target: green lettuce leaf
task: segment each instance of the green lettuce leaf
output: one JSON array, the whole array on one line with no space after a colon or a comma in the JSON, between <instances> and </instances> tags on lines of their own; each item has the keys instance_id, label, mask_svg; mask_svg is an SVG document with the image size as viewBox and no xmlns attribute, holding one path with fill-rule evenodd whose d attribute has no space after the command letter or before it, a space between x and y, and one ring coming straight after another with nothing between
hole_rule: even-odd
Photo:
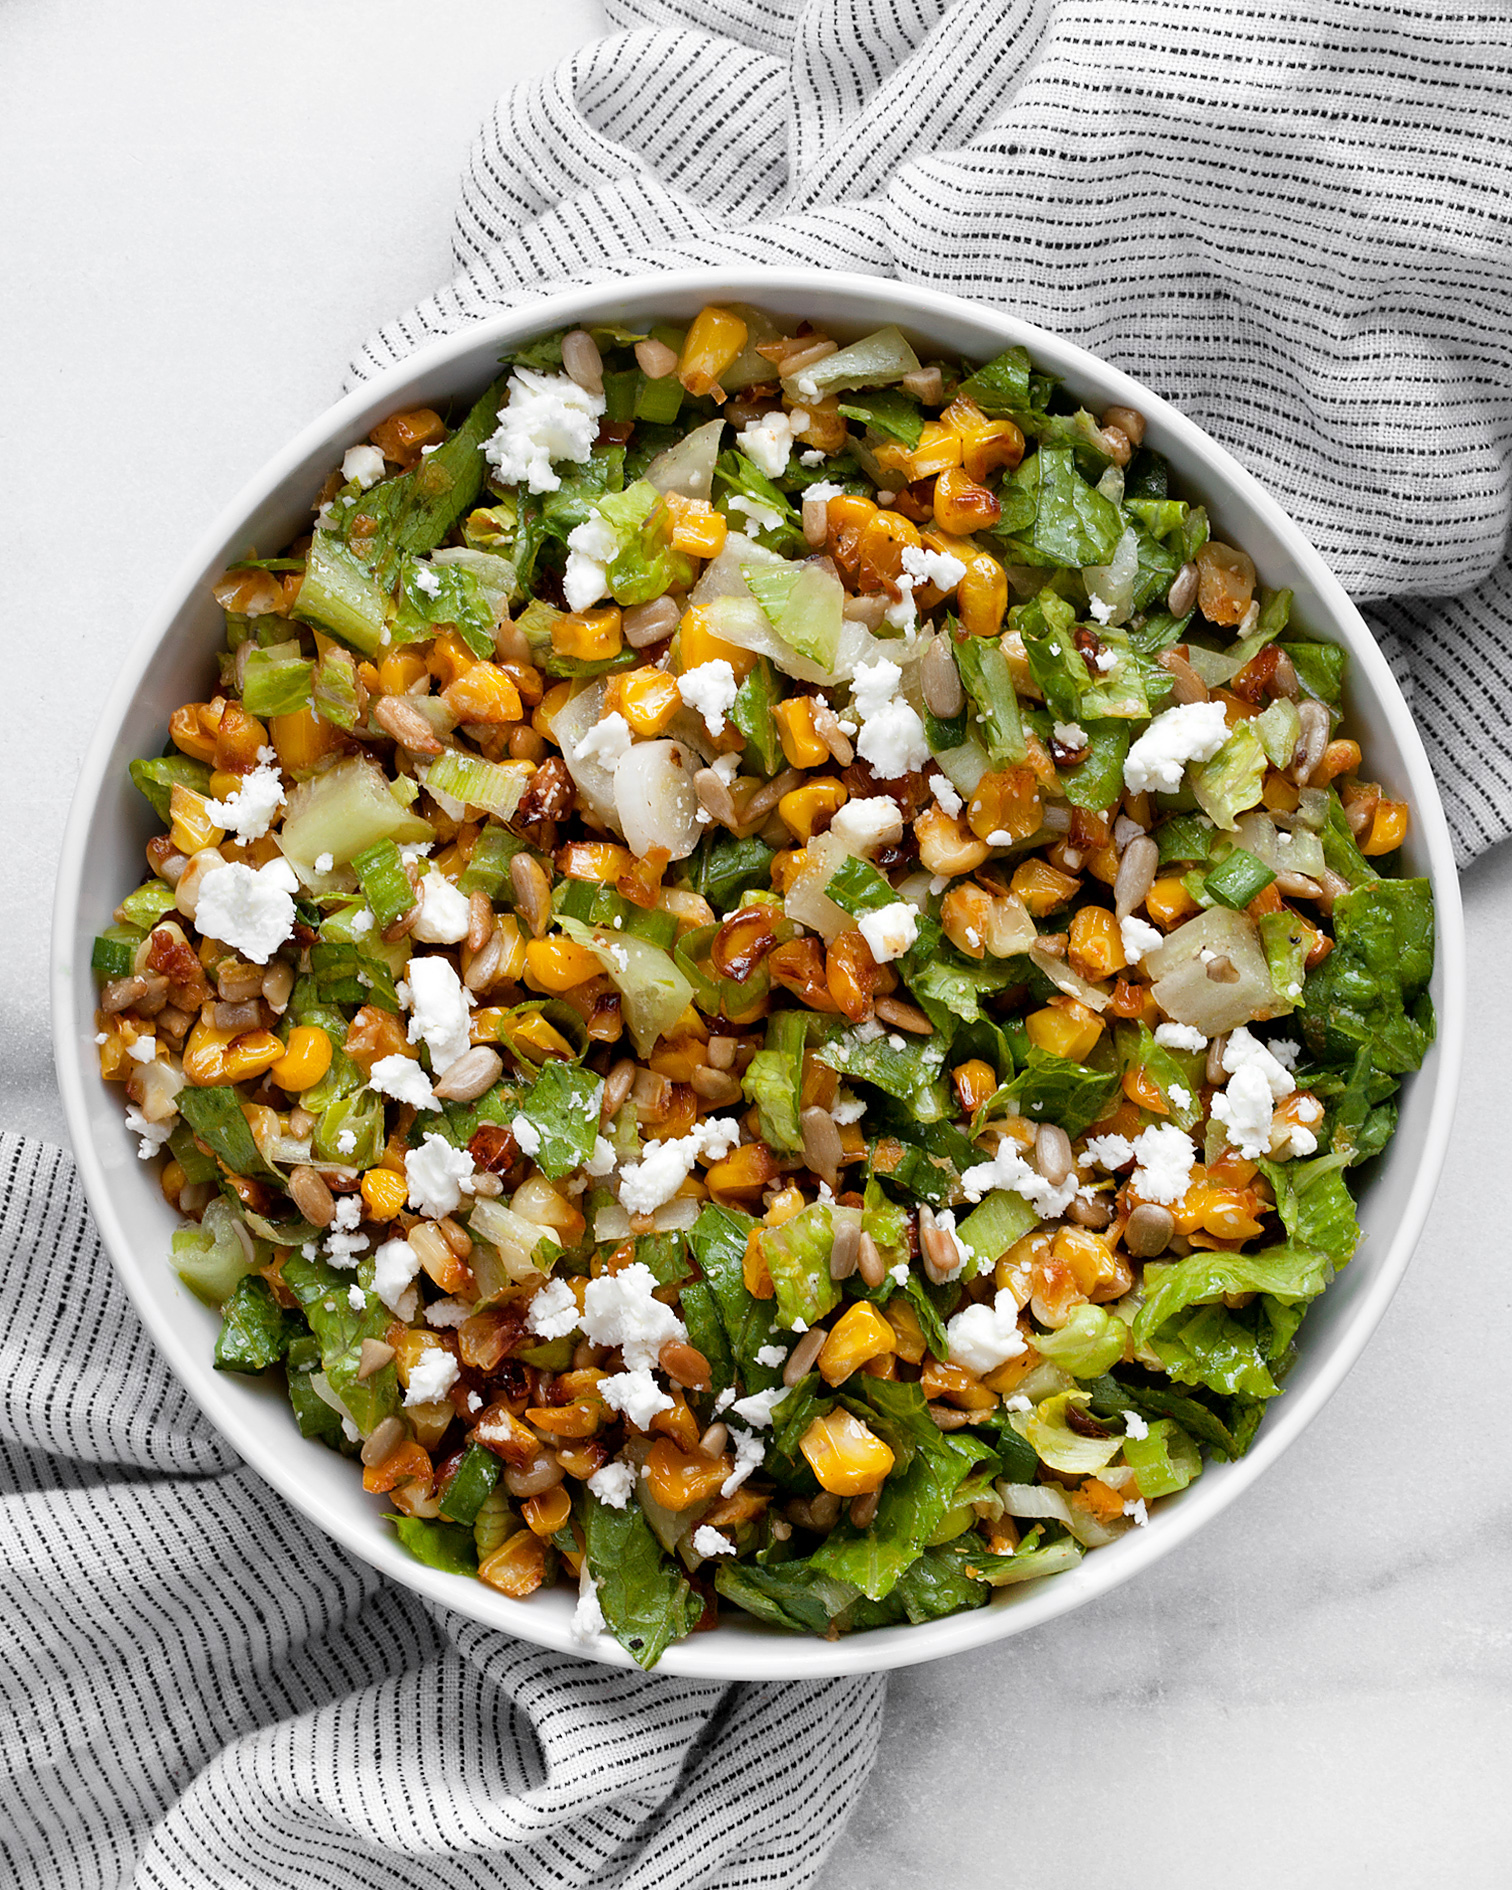
<instances>
[{"instance_id":1,"label":"green lettuce leaf","mask_svg":"<svg viewBox=\"0 0 1512 1890\"><path fill-rule=\"evenodd\" d=\"M1431 890L1427 879L1376 880L1338 898L1333 913L1335 948L1306 978L1301 1014L1302 1031L1311 1055L1327 1066L1352 1065L1361 1049L1368 1050L1376 1071L1399 1075L1419 1068L1434 1034L1433 1010L1427 987L1433 968L1435 941Z\"/></svg>"},{"instance_id":2,"label":"green lettuce leaf","mask_svg":"<svg viewBox=\"0 0 1512 1890\"><path fill-rule=\"evenodd\" d=\"M305 1328L301 1319L278 1304L267 1281L250 1273L240 1279L222 1308L222 1325L215 1344L214 1369L256 1374L283 1360L291 1340Z\"/></svg>"},{"instance_id":3,"label":"green lettuce leaf","mask_svg":"<svg viewBox=\"0 0 1512 1890\"><path fill-rule=\"evenodd\" d=\"M969 637L951 641L961 682L975 710L977 734L994 768L1018 765L1027 754L1022 718L1008 663L996 639L988 637Z\"/></svg>"},{"instance_id":4,"label":"green lettuce leaf","mask_svg":"<svg viewBox=\"0 0 1512 1890\"><path fill-rule=\"evenodd\" d=\"M1120 1086L1118 1070L1099 1071L1032 1045L1022 1071L1007 1087L1008 1096L1019 1103L1020 1113L1033 1120L1057 1123L1074 1139L1106 1112Z\"/></svg>"},{"instance_id":5,"label":"green lettuce leaf","mask_svg":"<svg viewBox=\"0 0 1512 1890\"><path fill-rule=\"evenodd\" d=\"M757 1107L762 1138L775 1150L785 1153L799 1153L803 1146L800 1118L803 1057L807 1039L806 1013L798 1010L777 1011L768 1019L764 1047L753 1057L741 1083L745 1098Z\"/></svg>"},{"instance_id":6,"label":"green lettuce leaf","mask_svg":"<svg viewBox=\"0 0 1512 1890\"><path fill-rule=\"evenodd\" d=\"M756 1224L750 1216L720 1206L705 1206L688 1234L688 1241L716 1310L741 1382L748 1391L769 1390L782 1382L782 1370L758 1362L757 1353L774 1342L775 1336L770 1303L756 1300L744 1285L743 1263L748 1237ZM681 1296L685 1307L694 1287L686 1287Z\"/></svg>"},{"instance_id":7,"label":"green lettuce leaf","mask_svg":"<svg viewBox=\"0 0 1512 1890\"><path fill-rule=\"evenodd\" d=\"M902 1049L894 1048L889 1034L864 1035L859 1027L835 1027L827 1041L815 1051L818 1059L841 1074L870 1083L911 1106L920 1122L940 1121L952 1113L951 1102L941 1077L947 1048L935 1038L905 1040Z\"/></svg>"},{"instance_id":8,"label":"green lettuce leaf","mask_svg":"<svg viewBox=\"0 0 1512 1890\"><path fill-rule=\"evenodd\" d=\"M668 1646L690 1633L703 1612L703 1604L675 1564L664 1555L640 1508L632 1503L619 1510L600 1503L585 1491L583 1515L588 1567L596 1585L599 1604L610 1632L646 1671L654 1667Z\"/></svg>"},{"instance_id":9,"label":"green lettuce leaf","mask_svg":"<svg viewBox=\"0 0 1512 1890\"><path fill-rule=\"evenodd\" d=\"M397 1411L401 1399L393 1361L362 1379L358 1377L363 1342L368 1339L382 1340L392 1317L387 1308L371 1291L372 1263L370 1257L355 1273L335 1269L321 1257L310 1259L297 1252L286 1261L281 1277L295 1297L321 1349L322 1367L329 1385L346 1406L358 1428L368 1437L382 1419ZM366 1303L360 1311L349 1305L348 1290L355 1279L366 1290Z\"/></svg>"},{"instance_id":10,"label":"green lettuce leaf","mask_svg":"<svg viewBox=\"0 0 1512 1890\"><path fill-rule=\"evenodd\" d=\"M762 1250L775 1288L778 1324L789 1329L814 1325L833 1309L840 1299L839 1287L830 1277L829 1258L835 1236L830 1206L816 1201L779 1226L765 1229L761 1236Z\"/></svg>"},{"instance_id":11,"label":"green lettuce leaf","mask_svg":"<svg viewBox=\"0 0 1512 1890\"><path fill-rule=\"evenodd\" d=\"M1241 721L1209 761L1189 767L1188 778L1197 801L1218 827L1229 833L1237 829L1238 815L1259 804L1262 784L1268 763L1264 748L1249 721Z\"/></svg>"},{"instance_id":12,"label":"green lettuce leaf","mask_svg":"<svg viewBox=\"0 0 1512 1890\"><path fill-rule=\"evenodd\" d=\"M1109 563L1122 534L1123 523L1117 506L1081 477L1072 445L1043 445L1023 462L1002 486L1003 518L996 531L1006 542L1008 553L1016 562L1073 568Z\"/></svg>"}]
</instances>

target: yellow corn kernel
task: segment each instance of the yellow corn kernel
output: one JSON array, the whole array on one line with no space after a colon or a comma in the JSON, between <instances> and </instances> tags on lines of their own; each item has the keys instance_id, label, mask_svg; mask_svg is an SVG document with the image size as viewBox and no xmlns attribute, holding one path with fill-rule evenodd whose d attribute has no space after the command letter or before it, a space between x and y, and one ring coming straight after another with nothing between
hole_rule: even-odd
<instances>
[{"instance_id":1,"label":"yellow corn kernel","mask_svg":"<svg viewBox=\"0 0 1512 1890\"><path fill-rule=\"evenodd\" d=\"M682 707L676 680L664 672L650 666L630 672L617 679L620 685L618 707L633 733L645 739L660 736Z\"/></svg>"},{"instance_id":2,"label":"yellow corn kernel","mask_svg":"<svg viewBox=\"0 0 1512 1890\"><path fill-rule=\"evenodd\" d=\"M827 777L810 781L782 796L776 805L779 816L797 840L806 844L813 834L816 823L823 814L833 815L848 800L848 792L837 779Z\"/></svg>"},{"instance_id":3,"label":"yellow corn kernel","mask_svg":"<svg viewBox=\"0 0 1512 1890\"><path fill-rule=\"evenodd\" d=\"M914 824L922 865L933 874L949 877L970 872L987 861L990 851L988 844L972 833L962 815L951 816L938 805L924 808Z\"/></svg>"},{"instance_id":4,"label":"yellow corn kernel","mask_svg":"<svg viewBox=\"0 0 1512 1890\"><path fill-rule=\"evenodd\" d=\"M893 1353L897 1350L897 1337L889 1323L870 1301L854 1301L832 1328L819 1354L818 1370L827 1383L833 1386L841 1383L870 1359Z\"/></svg>"},{"instance_id":5,"label":"yellow corn kernel","mask_svg":"<svg viewBox=\"0 0 1512 1890\"><path fill-rule=\"evenodd\" d=\"M764 1224L775 1228L794 1218L806 1205L804 1197L795 1184L789 1183L774 1196L764 1216Z\"/></svg>"},{"instance_id":6,"label":"yellow corn kernel","mask_svg":"<svg viewBox=\"0 0 1512 1890\"><path fill-rule=\"evenodd\" d=\"M717 1495L734 1465L728 1456L708 1457L697 1451L685 1453L669 1437L658 1437L646 1458L646 1482L650 1495L665 1508L678 1514L695 1503Z\"/></svg>"},{"instance_id":7,"label":"yellow corn kernel","mask_svg":"<svg viewBox=\"0 0 1512 1890\"><path fill-rule=\"evenodd\" d=\"M1072 969L1090 981L1102 980L1127 967L1127 959L1123 950L1120 929L1111 911L1101 907L1088 906L1080 909L1073 915L1069 929L1068 956Z\"/></svg>"},{"instance_id":8,"label":"yellow corn kernel","mask_svg":"<svg viewBox=\"0 0 1512 1890\"><path fill-rule=\"evenodd\" d=\"M240 1035L226 1051L223 1062L222 1082L235 1083L249 1080L268 1071L284 1054L284 1046L278 1038L269 1031L257 1030Z\"/></svg>"},{"instance_id":9,"label":"yellow corn kernel","mask_svg":"<svg viewBox=\"0 0 1512 1890\"><path fill-rule=\"evenodd\" d=\"M963 446L963 466L972 480L982 482L996 469L1017 467L1022 458L1025 444L1022 432L1010 419L989 419L973 402L958 396L941 416L942 421L961 435Z\"/></svg>"},{"instance_id":10,"label":"yellow corn kernel","mask_svg":"<svg viewBox=\"0 0 1512 1890\"><path fill-rule=\"evenodd\" d=\"M207 810L207 797L181 783L174 782L170 792L170 838L179 852L190 855L205 847L217 845L224 836L224 830L215 825Z\"/></svg>"},{"instance_id":11,"label":"yellow corn kernel","mask_svg":"<svg viewBox=\"0 0 1512 1890\"><path fill-rule=\"evenodd\" d=\"M822 1488L840 1496L859 1495L880 1488L896 1462L892 1450L850 1411L838 1410L814 1419L800 1441L800 1447Z\"/></svg>"},{"instance_id":12,"label":"yellow corn kernel","mask_svg":"<svg viewBox=\"0 0 1512 1890\"><path fill-rule=\"evenodd\" d=\"M424 655L413 646L407 646L386 655L378 667L378 685L381 693L403 695L429 671Z\"/></svg>"},{"instance_id":13,"label":"yellow corn kernel","mask_svg":"<svg viewBox=\"0 0 1512 1890\"><path fill-rule=\"evenodd\" d=\"M830 758L828 748L815 732L812 697L791 697L776 705L773 713L785 757L791 767L805 769L824 765Z\"/></svg>"},{"instance_id":14,"label":"yellow corn kernel","mask_svg":"<svg viewBox=\"0 0 1512 1890\"><path fill-rule=\"evenodd\" d=\"M1121 1087L1125 1096L1138 1107L1162 1116L1169 1115L1169 1106L1159 1085L1147 1069L1142 1066L1125 1072L1121 1081Z\"/></svg>"},{"instance_id":15,"label":"yellow corn kernel","mask_svg":"<svg viewBox=\"0 0 1512 1890\"><path fill-rule=\"evenodd\" d=\"M716 635L711 626L711 606L690 606L682 617L679 632L680 665L684 673L711 661L724 660L730 663L737 682L744 681L756 664L756 653L725 641Z\"/></svg>"},{"instance_id":16,"label":"yellow corn kernel","mask_svg":"<svg viewBox=\"0 0 1512 1890\"><path fill-rule=\"evenodd\" d=\"M558 656L591 661L609 660L620 655L622 647L622 613L616 605L585 612L572 613L556 618L551 625L552 648Z\"/></svg>"},{"instance_id":17,"label":"yellow corn kernel","mask_svg":"<svg viewBox=\"0 0 1512 1890\"><path fill-rule=\"evenodd\" d=\"M500 941L501 956L496 980L517 981L523 973L526 964L525 941L516 918L511 913L496 916L495 931Z\"/></svg>"},{"instance_id":18,"label":"yellow corn kernel","mask_svg":"<svg viewBox=\"0 0 1512 1890\"><path fill-rule=\"evenodd\" d=\"M188 1083L197 1086L215 1086L226 1081L223 1071L227 1051L235 1036L234 1032L217 1029L201 1020L190 1029L183 1053L183 1070Z\"/></svg>"},{"instance_id":19,"label":"yellow corn kernel","mask_svg":"<svg viewBox=\"0 0 1512 1890\"><path fill-rule=\"evenodd\" d=\"M216 754L216 740L220 709L212 711L211 704L184 704L171 715L169 729L171 740L180 751L206 763L214 763Z\"/></svg>"},{"instance_id":20,"label":"yellow corn kernel","mask_svg":"<svg viewBox=\"0 0 1512 1890\"><path fill-rule=\"evenodd\" d=\"M748 1292L756 1299L769 1300L775 1296L775 1288L766 1259L762 1238L762 1230L758 1227L750 1230L744 1251L742 1264L743 1282Z\"/></svg>"},{"instance_id":21,"label":"yellow corn kernel","mask_svg":"<svg viewBox=\"0 0 1512 1890\"><path fill-rule=\"evenodd\" d=\"M1269 812L1294 812L1300 804L1300 790L1288 777L1272 767L1267 772L1262 785L1261 804Z\"/></svg>"},{"instance_id":22,"label":"yellow corn kernel","mask_svg":"<svg viewBox=\"0 0 1512 1890\"><path fill-rule=\"evenodd\" d=\"M478 1569L478 1578L511 1598L525 1599L542 1585L546 1575L547 1561L546 1546L530 1529L522 1529L509 1537L501 1546L481 1562Z\"/></svg>"},{"instance_id":23,"label":"yellow corn kernel","mask_svg":"<svg viewBox=\"0 0 1512 1890\"><path fill-rule=\"evenodd\" d=\"M1319 787L1328 784L1341 775L1353 774L1360 767L1362 756L1359 744L1351 740L1341 739L1329 742L1309 779L1309 785Z\"/></svg>"},{"instance_id":24,"label":"yellow corn kernel","mask_svg":"<svg viewBox=\"0 0 1512 1890\"><path fill-rule=\"evenodd\" d=\"M1162 929L1168 931L1184 920L1195 915L1199 909L1196 901L1178 877L1170 876L1155 881L1146 896L1145 907L1150 920Z\"/></svg>"},{"instance_id":25,"label":"yellow corn kernel","mask_svg":"<svg viewBox=\"0 0 1512 1890\"><path fill-rule=\"evenodd\" d=\"M1029 1015L1025 1021L1025 1028L1031 1042L1046 1052L1080 1062L1085 1061L1102 1033L1103 1025L1099 1017L1079 1002L1072 1000L1066 1005L1052 1004Z\"/></svg>"},{"instance_id":26,"label":"yellow corn kernel","mask_svg":"<svg viewBox=\"0 0 1512 1890\"><path fill-rule=\"evenodd\" d=\"M995 1407L997 1400L995 1394L985 1388L978 1374L956 1363L931 1358L924 1363L919 1383L926 1399L943 1401L964 1410L985 1411Z\"/></svg>"},{"instance_id":27,"label":"yellow corn kernel","mask_svg":"<svg viewBox=\"0 0 1512 1890\"><path fill-rule=\"evenodd\" d=\"M590 882L611 884L632 870L635 858L626 847L610 842L576 841L568 843L559 850L555 863L563 876Z\"/></svg>"},{"instance_id":28,"label":"yellow corn kernel","mask_svg":"<svg viewBox=\"0 0 1512 1890\"><path fill-rule=\"evenodd\" d=\"M426 668L445 688L467 673L479 660L454 630L446 630L435 637L426 661Z\"/></svg>"},{"instance_id":29,"label":"yellow corn kernel","mask_svg":"<svg viewBox=\"0 0 1512 1890\"><path fill-rule=\"evenodd\" d=\"M1116 845L1110 840L1106 845L1097 848L1085 856L1084 864L1091 877L1108 886L1113 886L1116 882L1120 859Z\"/></svg>"},{"instance_id":30,"label":"yellow corn kernel","mask_svg":"<svg viewBox=\"0 0 1512 1890\"><path fill-rule=\"evenodd\" d=\"M997 498L989 488L974 481L963 467L955 466L941 473L936 481L933 497L933 511L936 522L942 529L955 535L968 536L976 531L989 529L1001 517L1001 507Z\"/></svg>"},{"instance_id":31,"label":"yellow corn kernel","mask_svg":"<svg viewBox=\"0 0 1512 1890\"><path fill-rule=\"evenodd\" d=\"M407 1196L407 1182L403 1175L387 1168L373 1168L363 1172L359 1189L366 1208L366 1218L379 1222L391 1221L404 1206Z\"/></svg>"},{"instance_id":32,"label":"yellow corn kernel","mask_svg":"<svg viewBox=\"0 0 1512 1890\"><path fill-rule=\"evenodd\" d=\"M573 684L565 681L556 684L546 691L531 715L531 726L545 739L555 742L551 726L552 720L566 704L571 696Z\"/></svg>"},{"instance_id":33,"label":"yellow corn kernel","mask_svg":"<svg viewBox=\"0 0 1512 1890\"><path fill-rule=\"evenodd\" d=\"M344 740L342 731L323 719L307 706L283 715L271 716L268 721L269 738L276 752L281 768L297 779L307 777L325 756L341 748Z\"/></svg>"},{"instance_id":34,"label":"yellow corn kernel","mask_svg":"<svg viewBox=\"0 0 1512 1890\"><path fill-rule=\"evenodd\" d=\"M895 1293L885 1308L884 1316L894 1336L894 1353L897 1358L914 1365L921 1363L927 1352L927 1343L916 1311L903 1295Z\"/></svg>"},{"instance_id":35,"label":"yellow corn kernel","mask_svg":"<svg viewBox=\"0 0 1512 1890\"><path fill-rule=\"evenodd\" d=\"M1042 822L1041 801L1037 781L1032 771L1027 766L983 773L968 803L966 817L972 832L985 841L994 833L1006 832L1014 840L1027 838L1038 830Z\"/></svg>"},{"instance_id":36,"label":"yellow corn kernel","mask_svg":"<svg viewBox=\"0 0 1512 1890\"><path fill-rule=\"evenodd\" d=\"M575 1055L572 1045L538 1012L531 1012L518 1017L503 1013L508 1022L496 1027L491 1038L480 1038L474 1029L473 1041L488 1041L498 1037L503 1032L511 1046L518 1046L538 1060L547 1057L570 1059ZM480 1014L474 1013L475 1027Z\"/></svg>"},{"instance_id":37,"label":"yellow corn kernel","mask_svg":"<svg viewBox=\"0 0 1512 1890\"><path fill-rule=\"evenodd\" d=\"M1408 821L1407 803L1381 800L1375 809L1368 835L1361 844L1361 852L1368 857L1375 857L1392 852L1400 846L1406 834Z\"/></svg>"},{"instance_id":38,"label":"yellow corn kernel","mask_svg":"<svg viewBox=\"0 0 1512 1890\"><path fill-rule=\"evenodd\" d=\"M333 1049L330 1038L324 1030L315 1026L295 1026L290 1032L287 1047L269 1071L273 1081L288 1094L297 1095L317 1084L327 1072L332 1061Z\"/></svg>"},{"instance_id":39,"label":"yellow corn kernel","mask_svg":"<svg viewBox=\"0 0 1512 1890\"><path fill-rule=\"evenodd\" d=\"M1055 1233L1052 1250L1053 1257L1068 1267L1080 1291L1090 1297L1098 1286L1112 1280L1115 1274L1115 1260L1108 1243L1090 1230L1075 1226L1063 1226Z\"/></svg>"},{"instance_id":40,"label":"yellow corn kernel","mask_svg":"<svg viewBox=\"0 0 1512 1890\"><path fill-rule=\"evenodd\" d=\"M952 1073L952 1079L963 1110L972 1115L994 1094L998 1086L997 1076L992 1066L983 1059L973 1058L956 1067Z\"/></svg>"},{"instance_id":41,"label":"yellow corn kernel","mask_svg":"<svg viewBox=\"0 0 1512 1890\"><path fill-rule=\"evenodd\" d=\"M500 726L519 722L523 715L523 705L516 684L499 665L489 662L475 662L443 689L442 699L461 724Z\"/></svg>"},{"instance_id":42,"label":"yellow corn kernel","mask_svg":"<svg viewBox=\"0 0 1512 1890\"><path fill-rule=\"evenodd\" d=\"M571 1496L565 1482L526 1500L522 1506L522 1514L527 1525L536 1536L546 1539L568 1524L571 1514Z\"/></svg>"},{"instance_id":43,"label":"yellow corn kernel","mask_svg":"<svg viewBox=\"0 0 1512 1890\"><path fill-rule=\"evenodd\" d=\"M777 1167L770 1150L764 1142L752 1142L737 1147L726 1158L711 1165L706 1172L705 1181L714 1196L758 1194L773 1177Z\"/></svg>"},{"instance_id":44,"label":"yellow corn kernel","mask_svg":"<svg viewBox=\"0 0 1512 1890\"><path fill-rule=\"evenodd\" d=\"M1068 901L1078 889L1080 880L1039 859L1032 859L1022 863L1015 871L1010 882L1011 889L1034 917L1042 917Z\"/></svg>"},{"instance_id":45,"label":"yellow corn kernel","mask_svg":"<svg viewBox=\"0 0 1512 1890\"><path fill-rule=\"evenodd\" d=\"M724 546L728 530L727 520L706 501L688 498L674 491L664 496L672 522L670 543L673 550L706 559L715 558Z\"/></svg>"},{"instance_id":46,"label":"yellow corn kernel","mask_svg":"<svg viewBox=\"0 0 1512 1890\"><path fill-rule=\"evenodd\" d=\"M719 386L720 376L729 368L745 347L748 333L746 322L732 312L716 305L706 305L694 319L687 332L678 363L678 377L685 390L695 398L711 394L722 402L724 392Z\"/></svg>"},{"instance_id":47,"label":"yellow corn kernel","mask_svg":"<svg viewBox=\"0 0 1512 1890\"><path fill-rule=\"evenodd\" d=\"M559 995L598 975L600 971L599 961L593 952L572 940L564 938L543 938L530 940L525 947L525 981L531 989Z\"/></svg>"},{"instance_id":48,"label":"yellow corn kernel","mask_svg":"<svg viewBox=\"0 0 1512 1890\"><path fill-rule=\"evenodd\" d=\"M956 596L962 629L971 636L996 636L1001 632L1008 605L1008 582L1004 567L988 553L976 552L969 558L967 572L957 585Z\"/></svg>"},{"instance_id":49,"label":"yellow corn kernel","mask_svg":"<svg viewBox=\"0 0 1512 1890\"><path fill-rule=\"evenodd\" d=\"M960 435L939 420L925 421L918 443L907 455L908 476L911 481L932 477L961 466L963 447Z\"/></svg>"}]
</instances>

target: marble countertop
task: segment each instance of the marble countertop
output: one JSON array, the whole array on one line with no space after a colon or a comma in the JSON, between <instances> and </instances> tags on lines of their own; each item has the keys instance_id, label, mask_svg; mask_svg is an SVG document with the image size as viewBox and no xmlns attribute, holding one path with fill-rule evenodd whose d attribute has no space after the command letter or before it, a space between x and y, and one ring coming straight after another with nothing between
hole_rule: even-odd
<instances>
[{"instance_id":1,"label":"marble countertop","mask_svg":"<svg viewBox=\"0 0 1512 1890\"><path fill-rule=\"evenodd\" d=\"M1499 966L1512 921L1512 853L1505 849L1466 877L1473 1028L1456 1139L1427 1236L1369 1351L1317 1423L1260 1485L1195 1541L1101 1603L989 1651L895 1676L880 1763L822 1882L823 1890L939 1880L969 1890L1022 1875L1040 1885L1150 1890L1174 1881L1230 1890L1443 1882L1464 1890L1506 1883L1512 1816L1505 1780L1512 1684L1505 1355L1512 1347L1512 1249L1502 1212L1512 991ZM0 1126L64 1141L47 1034L46 966L52 872L77 763L122 650L203 526L270 453L339 393L344 362L365 332L445 276L455 183L476 124L505 84L553 63L604 27L593 0L541 9L459 0L435 11L398 0L264 0L256 7L205 7L200 0L137 0L81 15L62 0L35 0L0 12L0 64L9 76L0 133L4 433L8 699L23 706L24 745L4 770L13 823L0 990Z\"/></svg>"}]
</instances>

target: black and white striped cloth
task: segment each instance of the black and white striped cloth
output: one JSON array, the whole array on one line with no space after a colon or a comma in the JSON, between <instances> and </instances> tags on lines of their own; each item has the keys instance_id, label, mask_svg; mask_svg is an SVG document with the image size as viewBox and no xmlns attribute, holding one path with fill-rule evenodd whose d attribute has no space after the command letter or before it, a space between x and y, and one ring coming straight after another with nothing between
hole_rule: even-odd
<instances>
[{"instance_id":1,"label":"black and white striped cloth","mask_svg":"<svg viewBox=\"0 0 1512 1890\"><path fill-rule=\"evenodd\" d=\"M343 1553L248 1471L194 1408L160 1361L103 1254L70 1159L59 1150L0 1135L0 1884L14 1890L560 1890L803 1890L829 1851L874 1760L884 1692L880 1679L733 1687L624 1672L537 1649L420 1602Z\"/></svg>"},{"instance_id":2,"label":"black and white striped cloth","mask_svg":"<svg viewBox=\"0 0 1512 1890\"><path fill-rule=\"evenodd\" d=\"M703 262L808 262L889 275L1010 307L1140 375L1236 452L1302 524L1367 613L1408 692L1430 748L1462 862L1512 831L1512 569L1505 560L1512 485L1512 11L1504 0L1472 8L1362 0L783 0L605 0L618 33L505 94L472 150L455 229L453 280L370 339L353 365L359 378L487 312L540 299L556 286Z\"/></svg>"}]
</instances>

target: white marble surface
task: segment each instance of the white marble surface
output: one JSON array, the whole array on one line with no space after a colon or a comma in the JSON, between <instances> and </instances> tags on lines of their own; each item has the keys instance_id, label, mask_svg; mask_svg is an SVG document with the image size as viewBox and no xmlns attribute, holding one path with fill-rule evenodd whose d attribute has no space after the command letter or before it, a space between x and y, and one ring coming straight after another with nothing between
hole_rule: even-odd
<instances>
[{"instance_id":1,"label":"white marble surface","mask_svg":"<svg viewBox=\"0 0 1512 1890\"><path fill-rule=\"evenodd\" d=\"M1161 1887L1173 1882L1221 1890L1450 1883L1463 1890L1509 1882L1512 1808L1506 1786L1512 1653L1506 1358L1512 1350L1512 1240L1507 1233L1507 1055L1512 1033L1505 941L1512 924L1512 853L1477 867L1466 884L1475 1019L1456 1144L1427 1239L1368 1354L1303 1442L1207 1534L1101 1604L989 1652L895 1677L882 1756L850 1831L820 1881L826 1890L905 1884ZM5 766L10 825L0 1008L0 1125L62 1140L46 1030L45 971L52 867L78 757L123 647L197 532L267 455L338 392L345 357L364 332L445 274L454 183L476 121L510 80L550 65L603 26L593 1L450 0L440 8L388 0L276 0L214 8L199 0L117 0L109 7L17 0L0 11L0 121L4 502L7 697L21 736Z\"/></svg>"}]
</instances>

